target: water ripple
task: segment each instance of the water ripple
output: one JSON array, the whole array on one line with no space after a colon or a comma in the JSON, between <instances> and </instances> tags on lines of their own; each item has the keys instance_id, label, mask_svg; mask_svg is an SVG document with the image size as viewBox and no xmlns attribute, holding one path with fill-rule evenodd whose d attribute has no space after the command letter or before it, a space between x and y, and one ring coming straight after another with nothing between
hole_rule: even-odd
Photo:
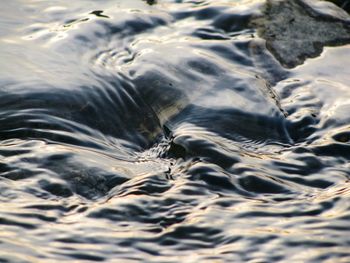
<instances>
[{"instance_id":1,"label":"water ripple","mask_svg":"<svg viewBox=\"0 0 350 263\"><path fill-rule=\"evenodd\" d=\"M290 1L191 1L187 0L129 1L31 1L17 0L4 4L0 12L0 203L0 262L109 261L140 262L346 262L350 260L348 236L350 167L349 84L348 64L349 52L349 15L331 3L303 0Z\"/></svg>"}]
</instances>

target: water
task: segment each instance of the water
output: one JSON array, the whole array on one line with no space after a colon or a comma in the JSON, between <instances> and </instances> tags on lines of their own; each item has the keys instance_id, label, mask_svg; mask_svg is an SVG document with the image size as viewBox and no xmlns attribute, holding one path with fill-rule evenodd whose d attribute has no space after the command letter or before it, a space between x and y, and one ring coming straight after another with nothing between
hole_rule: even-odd
<instances>
[{"instance_id":1,"label":"water","mask_svg":"<svg viewBox=\"0 0 350 263\"><path fill-rule=\"evenodd\" d=\"M350 262L350 204L350 86L349 62L350 54L350 17L346 12L327 2L304 0L285 1L213 0L204 1L174 0L144 1L139 0L69 1L14 0L1 2L0 29L0 262L61 262L65 261L146 262Z\"/></svg>"}]
</instances>

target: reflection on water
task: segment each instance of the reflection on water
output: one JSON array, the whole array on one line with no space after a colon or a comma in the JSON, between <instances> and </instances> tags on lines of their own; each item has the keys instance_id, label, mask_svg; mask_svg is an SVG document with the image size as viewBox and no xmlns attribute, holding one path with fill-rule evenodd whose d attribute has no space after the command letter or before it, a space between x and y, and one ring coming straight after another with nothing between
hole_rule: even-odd
<instances>
[{"instance_id":1,"label":"reflection on water","mask_svg":"<svg viewBox=\"0 0 350 263\"><path fill-rule=\"evenodd\" d=\"M99 1L40 1L17 0L1 3L0 30L0 202L0 262L55 262L60 260L142 262L291 262L350 261L349 244L349 207L350 109L349 67L350 16L331 3L304 0L286 1L229 1L174 1L109 0Z\"/></svg>"}]
</instances>

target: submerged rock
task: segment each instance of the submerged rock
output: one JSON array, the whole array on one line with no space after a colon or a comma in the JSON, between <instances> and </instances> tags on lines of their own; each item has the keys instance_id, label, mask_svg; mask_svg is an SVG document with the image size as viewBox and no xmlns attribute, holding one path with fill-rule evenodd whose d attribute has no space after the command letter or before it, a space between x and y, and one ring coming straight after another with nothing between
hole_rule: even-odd
<instances>
[{"instance_id":1,"label":"submerged rock","mask_svg":"<svg viewBox=\"0 0 350 263\"><path fill-rule=\"evenodd\" d=\"M341 9L335 6L328 11L321 7L317 9L311 8L310 4L323 6L320 1L309 3L309 1L296 0L290 1L274 1L268 0L264 12L263 16L253 20L253 24L258 27L258 34L266 40L266 45L269 50L279 61L284 67L291 68L301 64L308 58L317 57L322 51L324 46L336 46L350 43L350 17ZM322 3L332 5L326 2Z\"/></svg>"}]
</instances>

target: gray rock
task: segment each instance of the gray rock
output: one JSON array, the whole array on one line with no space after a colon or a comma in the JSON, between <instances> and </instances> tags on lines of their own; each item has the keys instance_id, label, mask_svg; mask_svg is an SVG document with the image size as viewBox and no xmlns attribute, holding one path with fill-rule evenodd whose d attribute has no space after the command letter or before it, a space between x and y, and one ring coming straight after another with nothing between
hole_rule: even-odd
<instances>
[{"instance_id":1,"label":"gray rock","mask_svg":"<svg viewBox=\"0 0 350 263\"><path fill-rule=\"evenodd\" d=\"M269 50L280 62L285 68L291 68L301 64L308 58L316 57L321 54L324 46L336 46L350 43L350 17L341 9L329 3L326 4L334 6L327 13L327 8L321 8L322 12L319 11L322 6L321 1L314 1L313 6L309 5L309 1L295 0L288 1L278 0L268 0L265 6L264 15L261 17L253 19L253 25L257 27L259 36L266 40L266 45ZM314 8L315 4L320 8Z\"/></svg>"}]
</instances>

